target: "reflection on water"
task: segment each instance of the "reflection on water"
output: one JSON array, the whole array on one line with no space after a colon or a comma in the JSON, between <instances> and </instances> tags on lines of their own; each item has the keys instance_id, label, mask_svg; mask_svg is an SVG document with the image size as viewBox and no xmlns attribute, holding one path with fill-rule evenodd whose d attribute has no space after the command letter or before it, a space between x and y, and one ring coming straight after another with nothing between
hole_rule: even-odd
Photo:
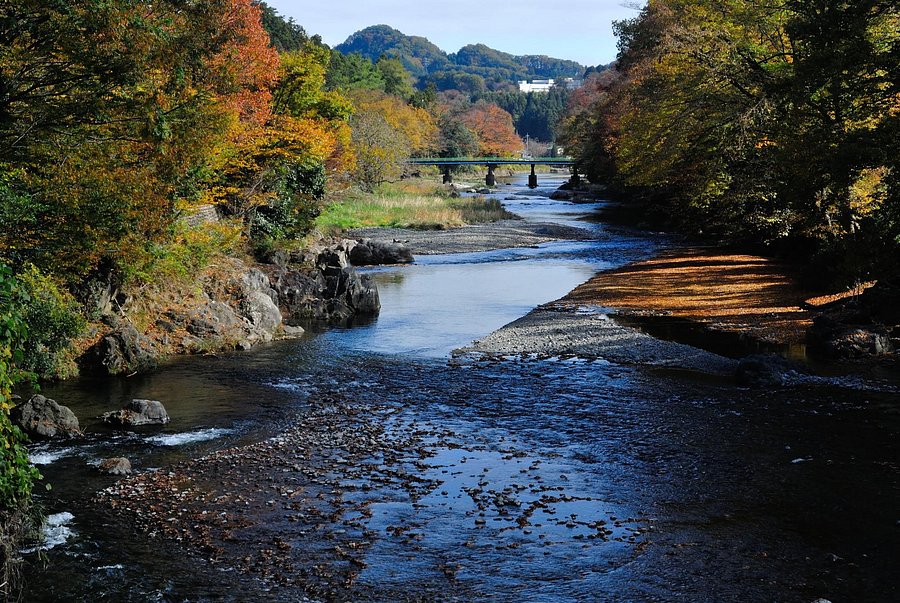
<instances>
[{"instance_id":1,"label":"reflection on water","mask_svg":"<svg viewBox=\"0 0 900 603\"><path fill-rule=\"evenodd\" d=\"M461 347L523 315L539 304L554 300L589 278L595 271L590 265L559 261L522 264L502 263L443 265L421 265L402 268L402 281L398 283L394 272L378 272L375 277L382 303L382 311L376 321L369 325L342 332L334 331L324 334L326 338L339 340L352 349L391 354L409 354L431 356L445 356L453 349Z\"/></svg>"}]
</instances>

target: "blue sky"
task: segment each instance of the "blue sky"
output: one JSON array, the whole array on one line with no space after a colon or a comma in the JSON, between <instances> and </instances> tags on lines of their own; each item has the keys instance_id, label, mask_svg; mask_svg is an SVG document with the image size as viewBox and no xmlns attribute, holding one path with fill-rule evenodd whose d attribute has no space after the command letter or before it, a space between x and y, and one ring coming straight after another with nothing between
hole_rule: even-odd
<instances>
[{"instance_id":1,"label":"blue sky","mask_svg":"<svg viewBox=\"0 0 900 603\"><path fill-rule=\"evenodd\" d=\"M425 36L449 54L470 43L483 43L496 49L514 54L541 54L578 61L586 65L606 64L615 59L616 48L611 26L612 21L635 16L638 10L629 6L644 4L644 0L519 0L511 2L491 2L483 0L448 0L443 2L398 0L265 0L284 16L293 18L311 34L319 34L327 44L334 46L342 42L351 34L370 25L387 24L407 34Z\"/></svg>"}]
</instances>

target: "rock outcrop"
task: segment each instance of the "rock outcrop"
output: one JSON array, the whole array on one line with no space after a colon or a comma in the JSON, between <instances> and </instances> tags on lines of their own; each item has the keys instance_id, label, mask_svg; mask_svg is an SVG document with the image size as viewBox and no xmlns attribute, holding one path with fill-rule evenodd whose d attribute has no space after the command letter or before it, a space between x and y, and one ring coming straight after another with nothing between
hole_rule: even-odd
<instances>
[{"instance_id":1,"label":"rock outcrop","mask_svg":"<svg viewBox=\"0 0 900 603\"><path fill-rule=\"evenodd\" d=\"M413 255L407 247L401 244L376 241L368 239L361 239L350 249L349 260L354 266L387 265L408 264L414 261Z\"/></svg>"},{"instance_id":2,"label":"rock outcrop","mask_svg":"<svg viewBox=\"0 0 900 603\"><path fill-rule=\"evenodd\" d=\"M182 284L169 289L162 285L150 293L117 294L117 303L99 306L107 312L102 319L104 327L98 329L96 342L79 358L82 372L106 375L129 375L153 370L161 358L176 354L209 353L232 349L247 349L259 343L271 342L279 336L296 337L304 331L296 324L313 320L345 324L355 316L371 316L381 310L377 289L369 276L359 274L351 264L350 256L355 248L360 247L356 254L360 262L408 262L413 258L402 245L341 240L318 248L273 254L272 263L250 267L238 259L224 258L198 275L196 288ZM141 329L128 317L138 315L144 317L158 313L149 327ZM286 317L294 323L285 329Z\"/></svg>"},{"instance_id":3,"label":"rock outcrop","mask_svg":"<svg viewBox=\"0 0 900 603\"><path fill-rule=\"evenodd\" d=\"M274 268L271 279L284 316L290 321L314 321L345 322L356 316L371 316L380 312L380 302L377 290L370 276L359 274L350 264L348 246L342 243L322 250L315 256L313 267L304 270L287 267Z\"/></svg>"},{"instance_id":4,"label":"rock outcrop","mask_svg":"<svg viewBox=\"0 0 900 603\"><path fill-rule=\"evenodd\" d=\"M104 413L100 418L106 423L120 427L135 427L147 425L160 425L167 424L170 420L167 411L161 402L153 400L133 399L126 407L121 410Z\"/></svg>"},{"instance_id":5,"label":"rock outcrop","mask_svg":"<svg viewBox=\"0 0 900 603\"><path fill-rule=\"evenodd\" d=\"M15 407L11 412L11 417L14 423L30 436L41 438L71 437L81 435L78 419L68 407L60 405L55 401L40 395L34 395L27 401Z\"/></svg>"}]
</instances>

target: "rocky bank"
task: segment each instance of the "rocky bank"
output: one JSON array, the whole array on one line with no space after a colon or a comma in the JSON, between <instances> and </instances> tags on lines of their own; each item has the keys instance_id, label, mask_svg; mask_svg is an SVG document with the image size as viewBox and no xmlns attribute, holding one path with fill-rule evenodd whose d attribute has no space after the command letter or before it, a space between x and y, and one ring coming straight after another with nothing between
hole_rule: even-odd
<instances>
[{"instance_id":1,"label":"rocky bank","mask_svg":"<svg viewBox=\"0 0 900 603\"><path fill-rule=\"evenodd\" d=\"M207 353L236 349L244 349L279 338L300 336L311 322L345 323L357 317L376 315L380 310L378 291L369 276L357 272L355 265L411 262L413 257L403 245L375 243L365 240L338 240L324 242L316 247L292 253L282 252L274 254L270 263L258 264L225 256L202 271L190 286L165 284L133 290L119 290L109 286L95 294L93 303L100 318L90 329L79 363L82 374L129 375L153 370L162 359L173 355Z\"/></svg>"}]
</instances>

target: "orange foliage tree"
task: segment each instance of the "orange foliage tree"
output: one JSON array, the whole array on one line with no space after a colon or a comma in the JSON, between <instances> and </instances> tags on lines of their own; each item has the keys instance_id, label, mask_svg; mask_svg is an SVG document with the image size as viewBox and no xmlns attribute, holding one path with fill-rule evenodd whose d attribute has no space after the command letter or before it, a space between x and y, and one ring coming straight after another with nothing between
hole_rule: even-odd
<instances>
[{"instance_id":1,"label":"orange foliage tree","mask_svg":"<svg viewBox=\"0 0 900 603\"><path fill-rule=\"evenodd\" d=\"M479 154L483 156L511 156L522 150L523 143L516 134L511 115L495 104L485 103L477 103L463 113L460 118L464 125L475 134L478 140Z\"/></svg>"}]
</instances>

